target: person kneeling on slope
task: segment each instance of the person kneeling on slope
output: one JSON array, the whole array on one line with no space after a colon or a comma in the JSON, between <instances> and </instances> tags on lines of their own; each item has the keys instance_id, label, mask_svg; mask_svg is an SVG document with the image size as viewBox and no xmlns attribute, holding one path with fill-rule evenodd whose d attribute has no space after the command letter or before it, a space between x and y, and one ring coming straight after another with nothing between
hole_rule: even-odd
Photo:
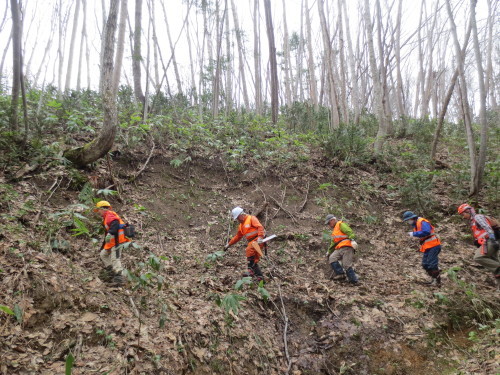
<instances>
[{"instance_id":1,"label":"person kneeling on slope","mask_svg":"<svg viewBox=\"0 0 500 375\"><path fill-rule=\"evenodd\" d=\"M480 214L476 214L475 210L469 205L465 203L458 207L458 214L461 215L464 220L467 220L471 228L474 238L474 243L477 247L473 260L494 274L497 289L500 290L500 263L498 257L499 250L500 230L498 223L494 218Z\"/></svg>"},{"instance_id":2,"label":"person kneeling on slope","mask_svg":"<svg viewBox=\"0 0 500 375\"><path fill-rule=\"evenodd\" d=\"M436 286L441 286L441 281L440 272L438 265L439 260L438 256L441 251L441 242L435 233L434 228L428 220L418 216L410 211L403 212L403 222L407 222L414 229L407 234L413 238L418 238L420 242L420 250L423 254L422 261L422 266L427 273L432 278L431 281L425 284Z\"/></svg>"},{"instance_id":3,"label":"person kneeling on slope","mask_svg":"<svg viewBox=\"0 0 500 375\"><path fill-rule=\"evenodd\" d=\"M236 235L225 245L224 250L225 251L231 246L239 241L244 237L248 242L246 249L246 255L248 263L248 271L243 276L255 277L256 281L260 281L263 280L263 275L258 263L262 255L260 248L260 246L256 246L265 238L265 229L257 218L257 217L246 214L241 207L235 207L231 212L233 220L240 222Z\"/></svg>"},{"instance_id":4,"label":"person kneeling on slope","mask_svg":"<svg viewBox=\"0 0 500 375\"><path fill-rule=\"evenodd\" d=\"M337 219L333 214L327 214L325 224L330 226L333 230L331 234L332 239L327 254L330 258L328 260L335 274L334 280L344 280L346 275L349 282L354 285L358 284L358 278L353 268L354 255L356 244L354 240L355 235L352 229L347 224L342 221ZM340 263L341 260L342 266Z\"/></svg>"}]
</instances>

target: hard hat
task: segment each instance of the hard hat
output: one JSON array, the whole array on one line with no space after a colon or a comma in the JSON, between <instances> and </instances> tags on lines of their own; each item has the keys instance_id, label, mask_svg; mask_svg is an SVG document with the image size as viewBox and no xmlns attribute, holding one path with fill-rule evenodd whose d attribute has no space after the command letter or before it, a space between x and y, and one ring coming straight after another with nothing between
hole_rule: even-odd
<instances>
[{"instance_id":1,"label":"hard hat","mask_svg":"<svg viewBox=\"0 0 500 375\"><path fill-rule=\"evenodd\" d=\"M458 208L458 214L462 214L465 211L469 209L471 209L473 208L469 205L465 203L463 204L461 204Z\"/></svg>"},{"instance_id":2,"label":"hard hat","mask_svg":"<svg viewBox=\"0 0 500 375\"><path fill-rule=\"evenodd\" d=\"M96 207L99 208L107 208L111 207L111 204L107 201L99 201L98 203L97 201Z\"/></svg>"},{"instance_id":3,"label":"hard hat","mask_svg":"<svg viewBox=\"0 0 500 375\"><path fill-rule=\"evenodd\" d=\"M325 223L325 224L329 224L330 221L334 219L336 220L336 218L333 214L329 214L326 216Z\"/></svg>"},{"instance_id":4,"label":"hard hat","mask_svg":"<svg viewBox=\"0 0 500 375\"><path fill-rule=\"evenodd\" d=\"M405 213L404 211L403 218L402 216L403 221L407 221L411 219L417 218L418 216L411 211L406 211Z\"/></svg>"},{"instance_id":5,"label":"hard hat","mask_svg":"<svg viewBox=\"0 0 500 375\"><path fill-rule=\"evenodd\" d=\"M233 220L237 220L237 218L245 211L240 207L238 206L234 208L231 213L233 218Z\"/></svg>"}]
</instances>

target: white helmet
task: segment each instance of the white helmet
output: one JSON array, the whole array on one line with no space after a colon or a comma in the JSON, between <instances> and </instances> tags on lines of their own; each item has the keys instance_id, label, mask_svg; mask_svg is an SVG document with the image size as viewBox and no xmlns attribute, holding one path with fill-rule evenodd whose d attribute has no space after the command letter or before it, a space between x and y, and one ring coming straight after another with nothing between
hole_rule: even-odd
<instances>
[{"instance_id":1,"label":"white helmet","mask_svg":"<svg viewBox=\"0 0 500 375\"><path fill-rule=\"evenodd\" d=\"M231 213L233 218L233 220L237 220L237 218L245 211L240 207L238 206L234 208Z\"/></svg>"}]
</instances>

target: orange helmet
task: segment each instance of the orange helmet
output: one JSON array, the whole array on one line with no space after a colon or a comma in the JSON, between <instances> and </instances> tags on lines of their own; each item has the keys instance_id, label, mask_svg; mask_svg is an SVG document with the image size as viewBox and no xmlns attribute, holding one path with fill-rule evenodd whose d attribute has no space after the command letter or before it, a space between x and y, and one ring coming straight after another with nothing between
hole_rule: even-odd
<instances>
[{"instance_id":1,"label":"orange helmet","mask_svg":"<svg viewBox=\"0 0 500 375\"><path fill-rule=\"evenodd\" d=\"M473 208L469 205L465 203L463 204L461 204L458 208L458 214L462 214L465 211L469 209L471 209Z\"/></svg>"}]
</instances>

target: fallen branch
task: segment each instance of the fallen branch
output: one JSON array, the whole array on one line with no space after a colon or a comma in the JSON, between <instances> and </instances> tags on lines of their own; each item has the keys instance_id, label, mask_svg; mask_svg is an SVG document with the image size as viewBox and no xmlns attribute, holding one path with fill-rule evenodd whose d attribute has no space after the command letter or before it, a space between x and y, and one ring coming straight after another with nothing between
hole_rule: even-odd
<instances>
[{"instance_id":1,"label":"fallen branch","mask_svg":"<svg viewBox=\"0 0 500 375\"><path fill-rule=\"evenodd\" d=\"M299 213L302 212L306 205L308 200L309 188L310 183L311 182L307 181L307 184L305 197L303 203L301 205L298 210Z\"/></svg>"},{"instance_id":2,"label":"fallen branch","mask_svg":"<svg viewBox=\"0 0 500 375\"><path fill-rule=\"evenodd\" d=\"M152 156L155 149L155 144L153 140L152 143L153 144L149 155L146 161L143 166L139 170L130 180L129 182L132 182L136 180L140 174L144 171L150 160Z\"/></svg>"},{"instance_id":3,"label":"fallen branch","mask_svg":"<svg viewBox=\"0 0 500 375\"><path fill-rule=\"evenodd\" d=\"M270 197L278 207L286 213L292 220L295 224L299 224L298 223L296 219L293 214L282 206L274 197L270 196Z\"/></svg>"},{"instance_id":4,"label":"fallen branch","mask_svg":"<svg viewBox=\"0 0 500 375\"><path fill-rule=\"evenodd\" d=\"M287 336L288 324L289 320L287 314L286 316L286 312L282 296L280 285L280 283L278 283L278 290L281 303L282 307L282 314L284 319L284 323L285 325L283 331L283 338L285 354L287 360L288 366L286 373L287 374L288 374L291 368L292 362L291 364L290 356L288 351Z\"/></svg>"}]
</instances>

